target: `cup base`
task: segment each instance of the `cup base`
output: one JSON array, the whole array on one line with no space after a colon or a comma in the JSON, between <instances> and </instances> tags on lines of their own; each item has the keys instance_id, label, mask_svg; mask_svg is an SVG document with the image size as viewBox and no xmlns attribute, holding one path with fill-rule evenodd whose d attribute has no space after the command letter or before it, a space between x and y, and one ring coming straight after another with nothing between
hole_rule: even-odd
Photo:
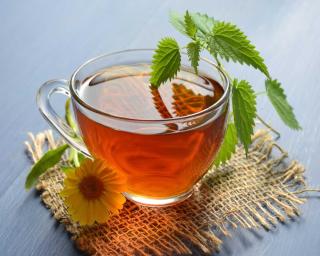
<instances>
[{"instance_id":1,"label":"cup base","mask_svg":"<svg viewBox=\"0 0 320 256\"><path fill-rule=\"evenodd\" d=\"M182 194L176 196L165 198L153 198L140 196L128 193L123 193L124 196L129 200L137 204L150 207L162 207L171 206L179 203L185 200L191 196L193 192L193 189L190 190Z\"/></svg>"}]
</instances>

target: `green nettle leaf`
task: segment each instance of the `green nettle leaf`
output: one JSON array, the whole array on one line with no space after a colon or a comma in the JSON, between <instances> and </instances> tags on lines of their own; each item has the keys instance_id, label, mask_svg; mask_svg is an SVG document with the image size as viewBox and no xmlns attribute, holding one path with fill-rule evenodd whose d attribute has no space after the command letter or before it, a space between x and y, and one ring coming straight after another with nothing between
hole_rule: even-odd
<instances>
[{"instance_id":1,"label":"green nettle leaf","mask_svg":"<svg viewBox=\"0 0 320 256\"><path fill-rule=\"evenodd\" d=\"M77 131L77 126L72 116L72 114L70 108L70 98L68 98L65 104L65 119L68 124L76 134Z\"/></svg>"},{"instance_id":2,"label":"green nettle leaf","mask_svg":"<svg viewBox=\"0 0 320 256\"><path fill-rule=\"evenodd\" d=\"M81 153L79 151L78 154L78 159L80 164L83 163L81 162L87 158L87 157Z\"/></svg>"},{"instance_id":3,"label":"green nettle leaf","mask_svg":"<svg viewBox=\"0 0 320 256\"><path fill-rule=\"evenodd\" d=\"M175 76L180 69L181 58L179 46L175 39L169 38L163 38L159 43L157 48L153 57L151 69L152 69L150 81L151 84L156 87L159 87L161 83L171 79Z\"/></svg>"},{"instance_id":4,"label":"green nettle leaf","mask_svg":"<svg viewBox=\"0 0 320 256\"><path fill-rule=\"evenodd\" d=\"M75 149L71 147L70 146L69 158L68 156L68 161L74 165L75 167L79 167L84 156Z\"/></svg>"},{"instance_id":5,"label":"green nettle leaf","mask_svg":"<svg viewBox=\"0 0 320 256\"><path fill-rule=\"evenodd\" d=\"M235 79L233 82L232 95L232 103L233 107L234 119L236 129L239 140L243 143L246 153L248 152L248 147L251 143L251 136L253 133L254 124L254 120L256 116L256 97L253 90L248 82L244 80L239 81Z\"/></svg>"},{"instance_id":6,"label":"green nettle leaf","mask_svg":"<svg viewBox=\"0 0 320 256\"><path fill-rule=\"evenodd\" d=\"M194 22L193 21L193 20L188 11L186 11L184 18L185 25L185 29L186 33L189 37L194 38L195 35L197 31L197 28Z\"/></svg>"},{"instance_id":7,"label":"green nettle leaf","mask_svg":"<svg viewBox=\"0 0 320 256\"><path fill-rule=\"evenodd\" d=\"M187 51L188 57L190 61L192 66L197 74L198 72L198 68L200 57L200 52L201 48L199 42L197 41L193 42L190 42L187 46Z\"/></svg>"},{"instance_id":8,"label":"green nettle leaf","mask_svg":"<svg viewBox=\"0 0 320 256\"><path fill-rule=\"evenodd\" d=\"M70 126L74 133L74 138L77 139L78 137L77 132L78 130L77 125L73 118L70 108L70 98L66 100L65 107L65 119L68 125ZM71 147L69 151L69 155L68 160L76 167L80 166L81 162L84 157L84 156L75 149Z\"/></svg>"},{"instance_id":9,"label":"green nettle leaf","mask_svg":"<svg viewBox=\"0 0 320 256\"><path fill-rule=\"evenodd\" d=\"M190 16L191 16L193 21L196 26L197 31L196 36L204 40L208 37L206 36L212 32L212 29L216 21L215 22L214 18L207 16L209 15L198 13L191 13Z\"/></svg>"},{"instance_id":10,"label":"green nettle leaf","mask_svg":"<svg viewBox=\"0 0 320 256\"><path fill-rule=\"evenodd\" d=\"M185 18L187 13L191 16L194 26L195 24L196 32L196 37L199 37L199 39L206 39L207 35L211 33L215 20L211 17L205 14L197 13L189 13L188 10L184 16L176 12L170 12L170 23L181 33L185 35L190 36L187 32L186 29L186 25ZM194 35L192 33L192 39Z\"/></svg>"},{"instance_id":11,"label":"green nettle leaf","mask_svg":"<svg viewBox=\"0 0 320 256\"><path fill-rule=\"evenodd\" d=\"M39 176L45 172L47 170L52 167L59 162L63 154L68 147L68 146L69 145L65 144L55 149L47 151L41 158L32 168L30 172L27 177L25 184L25 187L27 190L31 188L36 182Z\"/></svg>"},{"instance_id":12,"label":"green nettle leaf","mask_svg":"<svg viewBox=\"0 0 320 256\"><path fill-rule=\"evenodd\" d=\"M61 166L61 170L65 173L69 172L70 171L74 170L74 167L66 166Z\"/></svg>"},{"instance_id":13,"label":"green nettle leaf","mask_svg":"<svg viewBox=\"0 0 320 256\"><path fill-rule=\"evenodd\" d=\"M234 124L235 123L228 123L227 129L226 130L224 139L220 148L215 158L214 163L215 166L219 166L219 165L224 163L231 158L232 155L235 151L238 140L237 139L237 135L236 128Z\"/></svg>"},{"instance_id":14,"label":"green nettle leaf","mask_svg":"<svg viewBox=\"0 0 320 256\"><path fill-rule=\"evenodd\" d=\"M270 77L268 70L265 64L263 59L255 48L250 42L247 38L245 34L236 26L230 23L223 22L217 21L214 25L210 34L207 34L207 39L208 49L212 55L217 54L227 61L232 60L235 62L244 63L255 68L259 70L263 73L268 77Z\"/></svg>"},{"instance_id":15,"label":"green nettle leaf","mask_svg":"<svg viewBox=\"0 0 320 256\"><path fill-rule=\"evenodd\" d=\"M184 16L176 12L171 11L169 14L170 23L181 33L185 35L188 35L185 28L185 23Z\"/></svg>"},{"instance_id":16,"label":"green nettle leaf","mask_svg":"<svg viewBox=\"0 0 320 256\"><path fill-rule=\"evenodd\" d=\"M301 127L294 114L293 109L290 105L287 100L287 98L282 87L280 83L276 80L266 79L265 83L267 94L270 100L276 111L285 124L291 128L297 130L301 129Z\"/></svg>"},{"instance_id":17,"label":"green nettle leaf","mask_svg":"<svg viewBox=\"0 0 320 256\"><path fill-rule=\"evenodd\" d=\"M263 59L253 44L249 41L247 37L236 25L226 22L217 21L205 14L195 13L190 13L187 11L184 16L176 13L171 12L170 16L170 20L174 27L183 34L187 36L192 40L186 47L189 60L196 73L198 72L199 59L201 50L208 50L212 57L221 65L219 58L226 60L248 65L260 71L267 77L266 84L267 93L274 107L285 124L294 129L301 129L291 107L287 101L286 96L280 84L276 80L272 80ZM215 163L217 165L229 158L234 148L233 143L236 143L236 139L243 144L246 153L248 153L248 148L251 143L251 137L254 127L254 120L256 116L256 95L248 82L243 80L234 80L232 88L232 99L234 124L229 125L226 134L225 142L221 147L221 152L218 153ZM179 47L176 41L171 38L165 38L160 41L157 49L153 57L153 62L150 82L157 88L160 84L172 78L177 73L180 68L181 57Z\"/></svg>"}]
</instances>

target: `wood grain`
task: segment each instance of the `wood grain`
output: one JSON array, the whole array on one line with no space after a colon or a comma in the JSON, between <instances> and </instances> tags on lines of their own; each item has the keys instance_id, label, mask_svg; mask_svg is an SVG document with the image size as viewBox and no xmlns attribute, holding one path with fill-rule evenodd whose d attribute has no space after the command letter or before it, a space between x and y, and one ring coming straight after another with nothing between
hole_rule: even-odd
<instances>
[{"instance_id":1,"label":"wood grain","mask_svg":"<svg viewBox=\"0 0 320 256\"><path fill-rule=\"evenodd\" d=\"M1 133L0 152L0 249L1 255L79 255L63 228L52 219L49 212L43 207L36 192L26 192L23 185L30 163L24 154L23 142L28 131L37 132L49 127L38 112L35 103L35 95L38 88L45 81L52 78L68 78L73 70L87 59L103 53L128 48L154 47L159 38L166 35L174 36L183 42L186 40L172 29L168 22L167 15L169 10L185 11L185 9L206 12L220 19L231 21L239 25L250 37L264 57L273 77L281 81L303 127L303 131L298 133L289 130L281 122L267 100L263 97L259 98L258 103L260 114L282 133L280 143L290 152L290 156L299 160L306 166L306 175L309 183L315 186L320 184L319 160L320 148L320 120L319 116L320 104L320 78L319 74L320 60L320 27L320 1L219 1L215 0L199 1L166 0L106 1L64 0L51 1L31 0L27 1L3 0L0 3L0 72L1 76L0 111L0 135ZM271 232L239 230L235 231L232 238L223 238L224 242L220 255L320 255L320 214L319 199L312 198L302 207L303 213L300 218L281 225ZM227 68L235 76L248 79L258 91L263 89L263 76L251 69L228 64ZM59 97L57 104L62 103L64 99ZM194 254L198 255L195 247Z\"/></svg>"}]
</instances>

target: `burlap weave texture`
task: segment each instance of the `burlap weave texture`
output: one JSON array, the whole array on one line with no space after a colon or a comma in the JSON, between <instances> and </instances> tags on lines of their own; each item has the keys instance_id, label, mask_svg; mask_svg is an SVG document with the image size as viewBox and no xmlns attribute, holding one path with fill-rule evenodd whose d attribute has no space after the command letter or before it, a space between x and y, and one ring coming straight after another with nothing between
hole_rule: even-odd
<instances>
[{"instance_id":1,"label":"burlap weave texture","mask_svg":"<svg viewBox=\"0 0 320 256\"><path fill-rule=\"evenodd\" d=\"M191 254L191 247L196 247L201 254L209 254L217 250L222 242L219 237L223 235L230 235L230 229L239 227L250 228L261 228L270 229L279 222L283 222L288 217L299 215L298 205L303 203L307 200L298 195L307 188L303 177L304 167L295 160L284 164L287 154L282 148L278 146L267 131L261 130L254 135L254 142L250 149L247 159L242 147L238 147L232 159L222 166L210 169L206 176L196 185L193 196L179 205L163 208L151 208L139 206L127 201L119 216L112 217L107 224L88 227L81 227L71 221L59 193L62 189L64 176L57 166L41 176L37 188L41 193L41 197L46 206L50 209L56 219L66 227L79 248L93 255L170 255ZM38 161L47 145L50 149L57 146L50 130L34 136L30 133L31 141L26 143L28 150L34 161Z\"/></svg>"}]
</instances>

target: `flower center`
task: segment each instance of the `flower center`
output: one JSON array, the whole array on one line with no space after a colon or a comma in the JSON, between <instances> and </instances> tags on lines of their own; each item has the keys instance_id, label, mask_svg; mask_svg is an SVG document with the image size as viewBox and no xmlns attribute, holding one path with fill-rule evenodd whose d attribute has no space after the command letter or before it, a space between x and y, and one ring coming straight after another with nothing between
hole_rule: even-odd
<instances>
[{"instance_id":1,"label":"flower center","mask_svg":"<svg viewBox=\"0 0 320 256\"><path fill-rule=\"evenodd\" d=\"M85 198L90 199L96 199L100 197L104 190L104 185L102 181L98 178L94 176L88 176L83 178L79 185L80 192L82 193Z\"/></svg>"}]
</instances>

